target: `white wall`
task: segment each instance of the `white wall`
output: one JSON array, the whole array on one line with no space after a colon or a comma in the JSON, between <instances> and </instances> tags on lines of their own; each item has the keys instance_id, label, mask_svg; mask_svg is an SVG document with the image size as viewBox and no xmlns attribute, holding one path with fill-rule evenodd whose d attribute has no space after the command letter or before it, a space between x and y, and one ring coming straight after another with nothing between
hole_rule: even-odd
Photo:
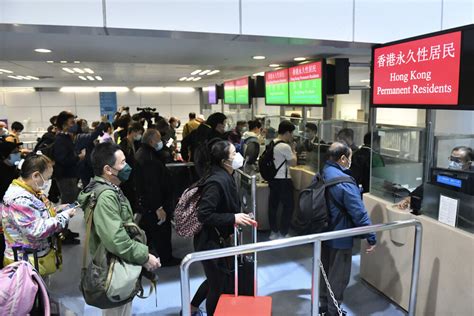
<instances>
[{"instance_id":1,"label":"white wall","mask_svg":"<svg viewBox=\"0 0 474 316\"><path fill-rule=\"evenodd\" d=\"M78 117L87 119L90 122L100 119L99 100L99 93L72 93L50 92L5 92L0 94L0 118L7 118L9 122L18 121L22 122L25 120L29 121L27 128L30 132L39 128L44 129L49 125L49 118L64 110L69 110L76 114ZM194 112L199 113L199 94L196 90L196 92L184 94L176 93L137 93L133 92L121 93L117 93L117 100L118 106L122 105L129 106L132 114L136 112L136 107L154 107L163 117L177 116L184 124L188 119L188 112Z\"/></svg>"},{"instance_id":2,"label":"white wall","mask_svg":"<svg viewBox=\"0 0 474 316\"><path fill-rule=\"evenodd\" d=\"M395 125L417 127L425 127L425 110L413 109L398 109L382 108L378 108L376 114L376 124L382 124Z\"/></svg>"},{"instance_id":3,"label":"white wall","mask_svg":"<svg viewBox=\"0 0 474 316\"><path fill-rule=\"evenodd\" d=\"M474 134L474 111L460 111L438 110L436 113L435 135L448 134Z\"/></svg>"},{"instance_id":4,"label":"white wall","mask_svg":"<svg viewBox=\"0 0 474 316\"><path fill-rule=\"evenodd\" d=\"M349 120L357 120L357 110L362 109L361 90L350 90L348 94L335 95L334 102L334 106L333 117L338 119Z\"/></svg>"},{"instance_id":5,"label":"white wall","mask_svg":"<svg viewBox=\"0 0 474 316\"><path fill-rule=\"evenodd\" d=\"M132 1L116 0L105 0L105 20L102 0L71 0L65 1L41 0L0 0L0 23L84 26L179 31L238 34L305 38L380 43L395 40L448 28L474 23L474 4L472 0L306 0L202 0L197 1L183 0L136 0Z\"/></svg>"}]
</instances>

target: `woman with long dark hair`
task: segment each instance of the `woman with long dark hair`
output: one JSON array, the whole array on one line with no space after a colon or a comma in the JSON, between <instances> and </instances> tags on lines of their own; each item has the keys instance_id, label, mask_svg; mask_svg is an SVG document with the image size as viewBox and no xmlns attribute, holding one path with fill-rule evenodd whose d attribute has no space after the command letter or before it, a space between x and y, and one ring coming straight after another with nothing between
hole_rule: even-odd
<instances>
[{"instance_id":1,"label":"woman with long dark hair","mask_svg":"<svg viewBox=\"0 0 474 316\"><path fill-rule=\"evenodd\" d=\"M243 164L243 158L229 141L218 140L210 143L210 165L202 182L202 191L201 198L198 208L198 219L203 224L203 228L194 238L194 246L196 251L200 251L223 248L231 244L227 242L233 233L234 225L256 225L255 221L248 215L240 212L240 204L235 181L232 175L235 170L241 168ZM191 304L195 307L199 306L206 293L206 310L208 315L213 315L218 301L221 294L233 292L233 261L229 258L222 258L202 262L207 280L199 289Z\"/></svg>"}]
</instances>

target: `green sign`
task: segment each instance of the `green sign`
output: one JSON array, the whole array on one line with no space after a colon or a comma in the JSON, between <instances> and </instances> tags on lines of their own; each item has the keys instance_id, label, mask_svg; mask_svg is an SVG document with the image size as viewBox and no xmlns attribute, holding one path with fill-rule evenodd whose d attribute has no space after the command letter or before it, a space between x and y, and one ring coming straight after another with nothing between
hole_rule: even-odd
<instances>
[{"instance_id":1,"label":"green sign","mask_svg":"<svg viewBox=\"0 0 474 316\"><path fill-rule=\"evenodd\" d=\"M235 81L235 103L238 104L245 104L243 105L249 104L249 81L248 77L240 79L236 80Z\"/></svg>"},{"instance_id":2,"label":"green sign","mask_svg":"<svg viewBox=\"0 0 474 316\"><path fill-rule=\"evenodd\" d=\"M297 66L289 69L289 92L290 104L301 105L323 105L322 76L322 61Z\"/></svg>"},{"instance_id":3,"label":"green sign","mask_svg":"<svg viewBox=\"0 0 474 316\"><path fill-rule=\"evenodd\" d=\"M289 104L289 97L288 74L288 69L282 69L284 70L279 70L265 73L265 96L266 104L273 105Z\"/></svg>"},{"instance_id":4,"label":"green sign","mask_svg":"<svg viewBox=\"0 0 474 316\"><path fill-rule=\"evenodd\" d=\"M229 104L235 104L236 102L235 83L234 81L230 81L228 82L224 82L224 103Z\"/></svg>"},{"instance_id":5,"label":"green sign","mask_svg":"<svg viewBox=\"0 0 474 316\"><path fill-rule=\"evenodd\" d=\"M315 79L311 80L299 81L294 82L290 82L290 103L293 104L307 105L318 104L322 104L322 79Z\"/></svg>"}]
</instances>

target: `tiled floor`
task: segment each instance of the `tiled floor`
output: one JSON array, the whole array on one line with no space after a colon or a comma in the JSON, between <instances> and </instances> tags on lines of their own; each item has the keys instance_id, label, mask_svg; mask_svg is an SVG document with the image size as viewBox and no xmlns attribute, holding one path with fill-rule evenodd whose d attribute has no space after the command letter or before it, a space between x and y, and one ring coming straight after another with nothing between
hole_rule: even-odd
<instances>
[{"instance_id":1,"label":"tiled floor","mask_svg":"<svg viewBox=\"0 0 474 316\"><path fill-rule=\"evenodd\" d=\"M301 246L263 253L259 254L259 295L271 295L273 299L273 315L310 315L311 254L313 249L309 246ZM78 287L82 256L82 243L78 246L64 246L64 265L63 270L52 277L50 283L50 290L54 300L61 302L61 315L101 315L100 310L85 304ZM354 256L353 260L351 281L345 293L344 309L348 311L348 315L378 315L391 316L406 315L404 311L379 294L372 288L360 281L359 274L359 256ZM158 306L155 306L155 296L143 300L136 298L133 304L133 315L179 315L181 303L179 275L179 267L171 268L163 268L158 271L159 280L158 287ZM175 256L182 257L193 249L190 240L174 238ZM191 288L193 293L204 278L201 266L197 264L191 267ZM84 225L82 213L77 215L71 224L71 230L81 232L81 239L84 238ZM262 239L267 234L260 234Z\"/></svg>"}]
</instances>

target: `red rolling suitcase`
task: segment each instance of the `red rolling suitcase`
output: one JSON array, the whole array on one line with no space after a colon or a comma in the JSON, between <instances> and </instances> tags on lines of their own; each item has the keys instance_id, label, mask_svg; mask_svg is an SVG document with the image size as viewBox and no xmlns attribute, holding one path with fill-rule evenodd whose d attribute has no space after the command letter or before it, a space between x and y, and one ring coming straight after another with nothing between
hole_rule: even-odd
<instances>
[{"instance_id":1,"label":"red rolling suitcase","mask_svg":"<svg viewBox=\"0 0 474 316\"><path fill-rule=\"evenodd\" d=\"M225 294L221 295L214 314L216 316L239 316L243 315L250 316L271 316L272 297L268 296L257 296L257 254L255 253L252 255L243 255L235 257L235 294ZM236 245L242 244L243 235L240 229L236 228L234 232L234 240ZM256 225L253 229L253 242L256 242L257 230Z\"/></svg>"}]
</instances>

